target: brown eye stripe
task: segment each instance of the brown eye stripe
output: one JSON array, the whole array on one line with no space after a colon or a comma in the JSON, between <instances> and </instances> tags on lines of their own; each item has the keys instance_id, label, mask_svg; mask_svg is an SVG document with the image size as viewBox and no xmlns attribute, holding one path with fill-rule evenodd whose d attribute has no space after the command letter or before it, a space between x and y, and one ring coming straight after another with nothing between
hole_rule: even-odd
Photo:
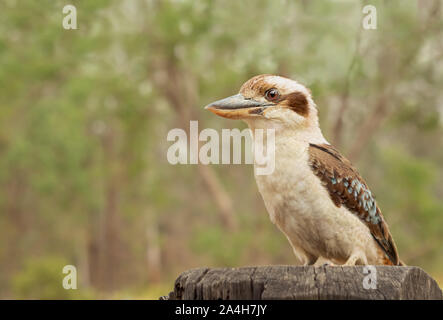
<instances>
[{"instance_id":1,"label":"brown eye stripe","mask_svg":"<svg viewBox=\"0 0 443 320\"><path fill-rule=\"evenodd\" d=\"M240 93L247 97L260 96L265 96L266 92L271 89L278 89L272 84L265 82L266 77L273 76L268 74L263 74L255 77L246 82L240 89ZM303 93L299 92L293 92L293 93L282 95L274 100L271 100L272 103L277 104L283 101L287 101L287 107L296 112L302 116L307 117L309 113L309 106L307 97ZM256 110L252 111L256 113Z\"/></svg>"},{"instance_id":2,"label":"brown eye stripe","mask_svg":"<svg viewBox=\"0 0 443 320\"><path fill-rule=\"evenodd\" d=\"M290 109L305 117L309 114L309 110L308 101L306 97L303 93L299 92L294 92L289 94L281 96L279 100L275 102L287 101L287 104Z\"/></svg>"}]
</instances>

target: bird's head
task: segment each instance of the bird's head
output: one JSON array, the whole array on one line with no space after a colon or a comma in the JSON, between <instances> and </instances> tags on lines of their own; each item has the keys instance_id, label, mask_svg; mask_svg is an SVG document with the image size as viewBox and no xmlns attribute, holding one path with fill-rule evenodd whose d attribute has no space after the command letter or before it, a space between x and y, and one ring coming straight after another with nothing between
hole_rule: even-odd
<instances>
[{"instance_id":1,"label":"bird's head","mask_svg":"<svg viewBox=\"0 0 443 320\"><path fill-rule=\"evenodd\" d=\"M206 106L205 108L222 117L233 119L241 119L245 121L252 127L258 127L253 124L260 123L259 127L272 127L277 124L294 129L300 129L314 126L318 126L317 110L315 104L312 99L310 91L303 85L293 80L279 76L266 74L253 77L243 84L238 94L214 102Z\"/></svg>"}]
</instances>

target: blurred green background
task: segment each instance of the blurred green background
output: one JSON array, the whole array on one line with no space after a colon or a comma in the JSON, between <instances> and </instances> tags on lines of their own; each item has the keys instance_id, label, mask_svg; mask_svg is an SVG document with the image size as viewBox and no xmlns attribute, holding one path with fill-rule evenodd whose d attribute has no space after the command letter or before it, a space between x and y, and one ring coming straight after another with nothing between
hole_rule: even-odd
<instances>
[{"instance_id":1,"label":"blurred green background","mask_svg":"<svg viewBox=\"0 0 443 320\"><path fill-rule=\"evenodd\" d=\"M245 124L216 117L203 109L207 103L237 92L241 84L257 73L275 73L296 79L310 87L319 110L324 135L353 161L370 186L390 226L402 259L408 264L422 267L443 285L443 36L442 1L273 1L133 0L105 1L1 0L0 9L0 298L156 298L169 292L177 275L186 269L203 266L235 266L297 263L287 240L270 221L254 181L252 165L170 165L166 159L168 131L176 127L188 129L190 120L199 120L199 128L246 128ZM62 268L68 264L76 266L78 271L78 290L64 290ZM62 7L71 3L77 7L78 30L64 30ZM367 3L377 7L377 30L362 29L363 8Z\"/></svg>"}]
</instances>

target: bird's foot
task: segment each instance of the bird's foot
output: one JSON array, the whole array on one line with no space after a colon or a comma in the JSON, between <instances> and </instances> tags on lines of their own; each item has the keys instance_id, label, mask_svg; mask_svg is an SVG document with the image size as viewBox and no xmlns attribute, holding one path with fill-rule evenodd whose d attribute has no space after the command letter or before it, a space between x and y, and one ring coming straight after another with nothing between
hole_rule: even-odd
<instances>
[{"instance_id":1,"label":"bird's foot","mask_svg":"<svg viewBox=\"0 0 443 320\"><path fill-rule=\"evenodd\" d=\"M337 266L331 262L327 262L323 264L322 267L330 267Z\"/></svg>"},{"instance_id":2,"label":"bird's foot","mask_svg":"<svg viewBox=\"0 0 443 320\"><path fill-rule=\"evenodd\" d=\"M330 266L335 266L331 261L323 257L318 257L318 258L314 264L314 266L323 266L321 267Z\"/></svg>"}]
</instances>

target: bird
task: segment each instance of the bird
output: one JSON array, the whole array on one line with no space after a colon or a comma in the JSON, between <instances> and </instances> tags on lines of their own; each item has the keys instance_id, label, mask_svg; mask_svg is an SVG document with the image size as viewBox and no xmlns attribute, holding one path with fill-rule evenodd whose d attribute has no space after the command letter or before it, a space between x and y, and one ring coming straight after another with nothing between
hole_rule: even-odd
<instances>
[{"instance_id":1,"label":"bird","mask_svg":"<svg viewBox=\"0 0 443 320\"><path fill-rule=\"evenodd\" d=\"M264 74L252 77L242 85L238 94L208 104L205 108L218 116L230 119L239 119L246 122L253 137L257 129L268 130L273 128L275 135L275 168L271 174L261 175L254 174L258 188L271 220L287 238L293 249L294 254L302 265L342 265L346 266L363 265L405 265L400 259L393 237L377 203L367 184L349 160L324 138L319 123L318 110L309 89L297 81L281 76L269 74Z\"/></svg>"}]
</instances>

